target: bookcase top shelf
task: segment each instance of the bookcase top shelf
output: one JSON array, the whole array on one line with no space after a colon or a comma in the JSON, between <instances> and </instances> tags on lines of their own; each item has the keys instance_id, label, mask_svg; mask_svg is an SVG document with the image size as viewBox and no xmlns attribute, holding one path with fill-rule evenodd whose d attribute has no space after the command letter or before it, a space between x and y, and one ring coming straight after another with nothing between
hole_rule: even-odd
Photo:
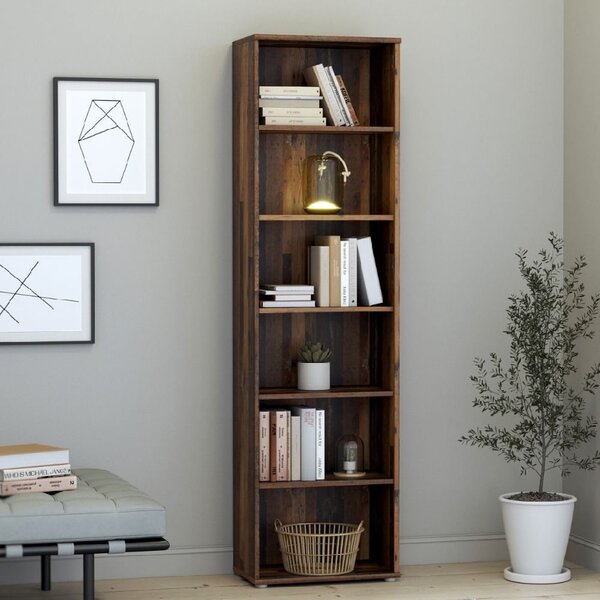
<instances>
[{"instance_id":1,"label":"bookcase top shelf","mask_svg":"<svg viewBox=\"0 0 600 600\"><path fill-rule=\"evenodd\" d=\"M361 486L384 485L390 485L394 483L393 478L387 477L380 473L371 472L367 472L364 477L353 479L338 478L331 474L327 474L325 480L313 481L290 481L268 482L260 482L259 486L261 490L276 489L310 488L333 487L350 487Z\"/></svg>"},{"instance_id":2,"label":"bookcase top shelf","mask_svg":"<svg viewBox=\"0 0 600 600\"><path fill-rule=\"evenodd\" d=\"M259 214L259 221L314 221L318 222L323 221L394 221L394 215L388 214L355 214L331 215L287 214Z\"/></svg>"},{"instance_id":3,"label":"bookcase top shelf","mask_svg":"<svg viewBox=\"0 0 600 600\"><path fill-rule=\"evenodd\" d=\"M371 386L335 386L330 389L322 391L305 391L294 388L263 388L259 389L259 401L271 400L273 401L290 400L296 401L306 399L339 398L391 397L395 394L392 390Z\"/></svg>"},{"instance_id":4,"label":"bookcase top shelf","mask_svg":"<svg viewBox=\"0 0 600 600\"><path fill-rule=\"evenodd\" d=\"M394 307L378 305L376 306L339 307L293 307L271 308L259 308L259 314L279 314L312 313L354 313L367 312L390 313L394 311Z\"/></svg>"},{"instance_id":5,"label":"bookcase top shelf","mask_svg":"<svg viewBox=\"0 0 600 600\"><path fill-rule=\"evenodd\" d=\"M234 44L241 44L251 42L257 42L262 45L281 46L317 47L321 46L347 48L362 47L377 47L377 46L401 43L401 38L385 37L333 36L295 35L265 34L254 34L235 41Z\"/></svg>"},{"instance_id":6,"label":"bookcase top shelf","mask_svg":"<svg viewBox=\"0 0 600 600\"><path fill-rule=\"evenodd\" d=\"M306 133L351 135L362 134L376 134L395 133L394 127L390 126L352 126L354 127L323 125L317 126L295 125L259 125L259 132L264 133Z\"/></svg>"}]
</instances>

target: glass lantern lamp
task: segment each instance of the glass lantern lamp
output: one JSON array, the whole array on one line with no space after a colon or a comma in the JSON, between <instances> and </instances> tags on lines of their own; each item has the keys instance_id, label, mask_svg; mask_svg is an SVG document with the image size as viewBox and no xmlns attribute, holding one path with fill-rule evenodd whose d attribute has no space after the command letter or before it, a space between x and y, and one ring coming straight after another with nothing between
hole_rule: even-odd
<instances>
[{"instance_id":1,"label":"glass lantern lamp","mask_svg":"<svg viewBox=\"0 0 600 600\"><path fill-rule=\"evenodd\" d=\"M357 478L365 476L364 465L364 446L362 440L357 435L351 434L346 434L339 439L336 445L336 470L333 475L342 478Z\"/></svg>"},{"instance_id":2,"label":"glass lantern lamp","mask_svg":"<svg viewBox=\"0 0 600 600\"><path fill-rule=\"evenodd\" d=\"M304 161L304 211L311 214L335 214L341 211L343 206L343 193L346 182L351 173L342 157L333 151L326 151L320 155L310 156Z\"/></svg>"}]
</instances>

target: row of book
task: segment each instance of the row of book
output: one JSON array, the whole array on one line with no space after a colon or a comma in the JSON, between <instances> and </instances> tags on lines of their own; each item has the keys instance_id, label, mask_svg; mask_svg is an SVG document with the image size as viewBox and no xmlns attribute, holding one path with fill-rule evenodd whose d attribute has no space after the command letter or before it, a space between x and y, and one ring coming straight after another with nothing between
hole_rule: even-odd
<instances>
[{"instance_id":1,"label":"row of book","mask_svg":"<svg viewBox=\"0 0 600 600\"><path fill-rule=\"evenodd\" d=\"M77 485L77 477L72 475L68 449L39 444L19 444L21 445L0 446L0 496L9 496L19 494L39 492L54 492L75 489Z\"/></svg>"},{"instance_id":2,"label":"row of book","mask_svg":"<svg viewBox=\"0 0 600 600\"><path fill-rule=\"evenodd\" d=\"M289 409L277 409L259 412L259 481L313 481L325 479L325 410L305 407L293 407Z\"/></svg>"},{"instance_id":3,"label":"row of book","mask_svg":"<svg viewBox=\"0 0 600 600\"><path fill-rule=\"evenodd\" d=\"M326 120L323 114L323 109L320 105L322 98L320 88L316 86L298 86L294 87L284 86L259 86L259 106L261 122L267 125L326 125Z\"/></svg>"},{"instance_id":4,"label":"row of book","mask_svg":"<svg viewBox=\"0 0 600 600\"><path fill-rule=\"evenodd\" d=\"M338 236L317 236L308 251L308 271L310 284L314 285L316 306L371 306L384 302L373 250L372 240L369 236L360 238L342 238Z\"/></svg>"},{"instance_id":5,"label":"row of book","mask_svg":"<svg viewBox=\"0 0 600 600\"><path fill-rule=\"evenodd\" d=\"M290 284L262 284L260 290L260 306L267 308L290 307L315 307L315 301L312 297L316 288L312 285L308 285L300 284L296 285Z\"/></svg>"}]
</instances>

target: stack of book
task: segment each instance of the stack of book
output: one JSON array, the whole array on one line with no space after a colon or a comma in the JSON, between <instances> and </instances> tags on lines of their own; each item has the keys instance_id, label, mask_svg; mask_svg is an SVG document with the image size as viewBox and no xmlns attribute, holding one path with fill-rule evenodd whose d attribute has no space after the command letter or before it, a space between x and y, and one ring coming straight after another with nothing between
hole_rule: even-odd
<instances>
[{"instance_id":1,"label":"stack of book","mask_svg":"<svg viewBox=\"0 0 600 600\"><path fill-rule=\"evenodd\" d=\"M259 108L262 123L268 125L313 125L324 126L326 121L323 115L323 109L320 105L321 98L319 86L259 86Z\"/></svg>"},{"instance_id":2,"label":"stack of book","mask_svg":"<svg viewBox=\"0 0 600 600\"><path fill-rule=\"evenodd\" d=\"M277 409L269 411L259 411L259 481L313 481L325 479L325 410L303 407L293 407L289 409Z\"/></svg>"},{"instance_id":3,"label":"stack of book","mask_svg":"<svg viewBox=\"0 0 600 600\"><path fill-rule=\"evenodd\" d=\"M0 496L9 496L18 494L38 492L51 492L75 489L77 485L77 478L71 474L71 468L68 449L38 444L21 444L23 445L0 446Z\"/></svg>"},{"instance_id":4,"label":"stack of book","mask_svg":"<svg viewBox=\"0 0 600 600\"><path fill-rule=\"evenodd\" d=\"M380 282L374 256L371 237L355 238L340 238L340 236L317 236L308 250L308 280L314 285L316 306L346 306L350 307L359 305L370 306L383 303L383 299Z\"/></svg>"},{"instance_id":5,"label":"stack of book","mask_svg":"<svg viewBox=\"0 0 600 600\"><path fill-rule=\"evenodd\" d=\"M314 285L292 284L262 284L260 288L260 293L261 297L260 306L266 308L295 307L315 307L315 301L312 297L315 290Z\"/></svg>"},{"instance_id":6,"label":"stack of book","mask_svg":"<svg viewBox=\"0 0 600 600\"><path fill-rule=\"evenodd\" d=\"M342 77L336 74L331 66L325 66L321 64L304 68L304 78L311 86L319 86L323 97L323 105L326 117L333 126L355 126L359 125L359 121Z\"/></svg>"}]
</instances>

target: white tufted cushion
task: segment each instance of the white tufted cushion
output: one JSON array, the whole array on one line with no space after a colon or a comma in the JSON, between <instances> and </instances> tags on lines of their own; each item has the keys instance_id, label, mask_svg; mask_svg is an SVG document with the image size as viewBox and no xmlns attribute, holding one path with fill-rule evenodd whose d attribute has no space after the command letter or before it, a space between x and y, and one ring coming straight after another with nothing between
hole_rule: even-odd
<instances>
[{"instance_id":1,"label":"white tufted cushion","mask_svg":"<svg viewBox=\"0 0 600 600\"><path fill-rule=\"evenodd\" d=\"M0 545L89 540L102 540L153 537L162 537L166 531L166 512L164 507L124 480L107 471L98 469L81 469L72 471L78 477L78 489L54 493L31 493L0 498Z\"/></svg>"}]
</instances>

